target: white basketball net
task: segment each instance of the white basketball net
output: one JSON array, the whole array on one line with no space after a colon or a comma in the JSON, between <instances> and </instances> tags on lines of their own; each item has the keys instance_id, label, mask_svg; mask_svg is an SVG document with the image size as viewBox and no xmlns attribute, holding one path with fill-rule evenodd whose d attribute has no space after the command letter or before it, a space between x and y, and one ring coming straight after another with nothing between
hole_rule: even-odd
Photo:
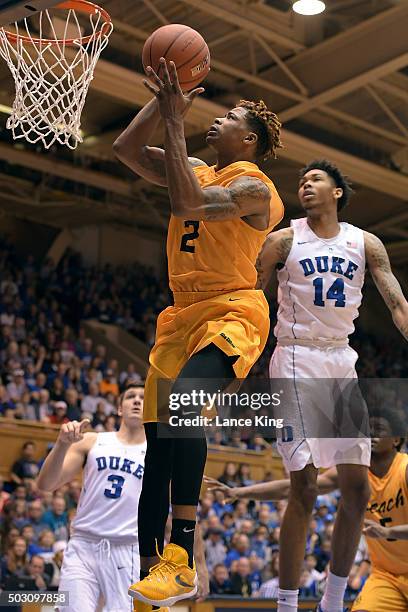
<instances>
[{"instance_id":1,"label":"white basketball net","mask_svg":"<svg viewBox=\"0 0 408 612\"><path fill-rule=\"evenodd\" d=\"M32 143L42 142L45 148L50 148L56 141L74 150L83 140L80 129L82 112L90 82L93 78L93 73L101 52L107 46L113 27L111 22L106 22L96 6L95 11L89 15L90 33L85 34L74 9L68 9L62 35L57 36L55 22L47 9L39 13L39 34L34 36L30 32L30 24L26 18L21 24L14 23L16 39L10 41L4 28L0 28L0 54L6 60L15 81L16 95L11 116L7 120L7 128L11 130L15 139L23 138Z\"/></svg>"}]
</instances>

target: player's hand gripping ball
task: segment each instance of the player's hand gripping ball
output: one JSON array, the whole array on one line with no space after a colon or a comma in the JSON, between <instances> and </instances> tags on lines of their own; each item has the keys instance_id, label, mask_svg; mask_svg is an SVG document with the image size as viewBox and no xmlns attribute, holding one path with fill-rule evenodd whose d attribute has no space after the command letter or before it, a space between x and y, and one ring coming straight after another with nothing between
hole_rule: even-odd
<instances>
[{"instance_id":1,"label":"player's hand gripping ball","mask_svg":"<svg viewBox=\"0 0 408 612\"><path fill-rule=\"evenodd\" d=\"M174 62L180 86L183 92L191 91L206 77L210 69L210 55L208 47L202 36L195 30L185 25L179 24L170 24L161 27L154 31L144 44L142 55L142 62L146 73L150 77L147 67L151 68L162 79L160 63L160 58L164 58L168 64Z\"/></svg>"},{"instance_id":2,"label":"player's hand gripping ball","mask_svg":"<svg viewBox=\"0 0 408 612\"><path fill-rule=\"evenodd\" d=\"M168 68L164 58L160 58L160 64L161 72L163 75L163 81L154 70L148 67L146 71L155 85L154 87L149 81L144 81L144 85L157 97L161 117L165 120L177 119L184 116L189 109L195 97L203 92L204 88L200 87L196 88L188 93L183 93L180 87L174 62L171 61Z\"/></svg>"}]
</instances>

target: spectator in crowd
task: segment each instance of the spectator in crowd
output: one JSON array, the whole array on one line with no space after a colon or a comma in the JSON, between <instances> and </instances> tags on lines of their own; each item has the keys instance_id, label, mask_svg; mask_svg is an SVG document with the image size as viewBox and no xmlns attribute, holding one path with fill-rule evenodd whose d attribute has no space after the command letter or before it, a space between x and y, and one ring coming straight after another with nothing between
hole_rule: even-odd
<instances>
[{"instance_id":1,"label":"spectator in crowd","mask_svg":"<svg viewBox=\"0 0 408 612\"><path fill-rule=\"evenodd\" d=\"M212 428L207 428L211 431L208 431L208 439L209 443L220 446L226 446L227 444L226 440L225 440L223 432L219 429L215 429L213 432Z\"/></svg>"},{"instance_id":2,"label":"spectator in crowd","mask_svg":"<svg viewBox=\"0 0 408 612\"><path fill-rule=\"evenodd\" d=\"M227 595L231 594L231 582L229 578L229 573L227 568L222 564L218 564L214 566L210 580L210 595Z\"/></svg>"},{"instance_id":3,"label":"spectator in crowd","mask_svg":"<svg viewBox=\"0 0 408 612\"><path fill-rule=\"evenodd\" d=\"M238 473L238 480L240 483L239 487L240 486L249 486L255 483L254 482L254 481L251 477L250 467L248 463L244 463L239 466Z\"/></svg>"},{"instance_id":4,"label":"spectator in crowd","mask_svg":"<svg viewBox=\"0 0 408 612\"><path fill-rule=\"evenodd\" d=\"M37 463L34 459L35 451L35 443L31 441L26 441L23 446L21 457L13 464L10 477L11 481L17 484L21 484L25 478L35 478L39 471Z\"/></svg>"},{"instance_id":5,"label":"spectator in crowd","mask_svg":"<svg viewBox=\"0 0 408 612\"><path fill-rule=\"evenodd\" d=\"M236 595L243 597L250 597L252 593L252 589L251 582L249 577L250 573L250 564L249 560L245 557L240 557L236 563L235 571L231 575L231 594Z\"/></svg>"},{"instance_id":6,"label":"spectator in crowd","mask_svg":"<svg viewBox=\"0 0 408 612\"><path fill-rule=\"evenodd\" d=\"M2 476L0 474L0 516L4 506L8 501L10 497L9 493L3 490L4 484L4 480Z\"/></svg>"},{"instance_id":7,"label":"spectator in crowd","mask_svg":"<svg viewBox=\"0 0 408 612\"><path fill-rule=\"evenodd\" d=\"M32 549L31 547L34 543L36 539L36 535L34 531L34 529L32 525L28 523L27 523L22 527L21 531L21 535L24 539L26 542L29 555L33 554L32 553Z\"/></svg>"},{"instance_id":8,"label":"spectator in crowd","mask_svg":"<svg viewBox=\"0 0 408 612\"><path fill-rule=\"evenodd\" d=\"M75 420L81 421L81 409L79 400L78 395L78 390L75 388L67 388L65 392L64 399L67 405L66 416L69 422Z\"/></svg>"},{"instance_id":9,"label":"spectator in crowd","mask_svg":"<svg viewBox=\"0 0 408 612\"><path fill-rule=\"evenodd\" d=\"M55 425L60 425L69 421L67 414L67 405L65 401L58 401L54 403L54 411L50 418L50 422Z\"/></svg>"},{"instance_id":10,"label":"spectator in crowd","mask_svg":"<svg viewBox=\"0 0 408 612\"><path fill-rule=\"evenodd\" d=\"M43 515L42 520L51 530L54 533L57 540L68 540L68 519L66 511L66 503L63 497L58 495L54 495L52 500L51 509L47 510Z\"/></svg>"},{"instance_id":11,"label":"spectator in crowd","mask_svg":"<svg viewBox=\"0 0 408 612\"><path fill-rule=\"evenodd\" d=\"M100 384L99 390L102 395L107 395L105 394L112 393L117 398L119 394L119 386L115 375L112 369L106 369L105 375Z\"/></svg>"},{"instance_id":12,"label":"spectator in crowd","mask_svg":"<svg viewBox=\"0 0 408 612\"><path fill-rule=\"evenodd\" d=\"M1 569L0 573L3 583L11 576L19 577L24 575L27 563L28 563L27 544L24 538L20 537L17 537L12 545L10 545L8 550L1 560Z\"/></svg>"},{"instance_id":13,"label":"spectator in crowd","mask_svg":"<svg viewBox=\"0 0 408 612\"><path fill-rule=\"evenodd\" d=\"M10 524L5 518L5 508L3 511L3 517L1 528L1 551L2 555L6 554L8 550L12 548L17 538L20 537L20 530Z\"/></svg>"},{"instance_id":14,"label":"spectator in crowd","mask_svg":"<svg viewBox=\"0 0 408 612\"><path fill-rule=\"evenodd\" d=\"M38 466L39 470L40 470L46 458L54 446L55 445L51 442L47 444L46 456L41 458L39 462L38 461Z\"/></svg>"},{"instance_id":15,"label":"spectator in crowd","mask_svg":"<svg viewBox=\"0 0 408 612\"><path fill-rule=\"evenodd\" d=\"M49 585L50 590L58 590L60 576L64 553L67 545L66 541L56 541L53 546L53 556L51 562L47 564L46 568L47 572L50 576L50 580Z\"/></svg>"},{"instance_id":16,"label":"spectator in crowd","mask_svg":"<svg viewBox=\"0 0 408 612\"><path fill-rule=\"evenodd\" d=\"M257 557L265 560L267 555L268 543L269 533L268 528L264 525L259 525L255 530L253 536L251 540L250 549L250 554L255 553Z\"/></svg>"},{"instance_id":17,"label":"spectator in crowd","mask_svg":"<svg viewBox=\"0 0 408 612\"><path fill-rule=\"evenodd\" d=\"M317 587L316 583L312 578L309 570L305 567L301 573L299 589L299 599L305 598L306 599L314 597L317 597Z\"/></svg>"},{"instance_id":18,"label":"spectator in crowd","mask_svg":"<svg viewBox=\"0 0 408 612\"><path fill-rule=\"evenodd\" d=\"M27 521L27 502L23 499L17 499L17 500L10 502L7 507L9 508L10 512L10 517L12 520L12 524L20 530Z\"/></svg>"},{"instance_id":19,"label":"spectator in crowd","mask_svg":"<svg viewBox=\"0 0 408 612\"><path fill-rule=\"evenodd\" d=\"M237 537L235 538L235 542L232 549L228 553L225 559L225 564L227 568L230 568L232 562L241 558L245 556L249 556L250 542L248 536L244 534L237 533Z\"/></svg>"},{"instance_id":20,"label":"spectator in crowd","mask_svg":"<svg viewBox=\"0 0 408 612\"><path fill-rule=\"evenodd\" d=\"M249 443L248 448L249 450L260 451L271 449L271 444L266 441L260 434L255 434L252 441Z\"/></svg>"},{"instance_id":21,"label":"spectator in crowd","mask_svg":"<svg viewBox=\"0 0 408 612\"><path fill-rule=\"evenodd\" d=\"M104 400L105 413L108 417L109 416L113 414L115 415L117 412L117 406L116 408L117 398L110 392L108 392L105 397Z\"/></svg>"},{"instance_id":22,"label":"spectator in crowd","mask_svg":"<svg viewBox=\"0 0 408 612\"><path fill-rule=\"evenodd\" d=\"M250 552L249 558L250 570L249 581L250 581L252 593L254 593L258 591L262 582L262 571L264 567L264 560L258 557L255 552Z\"/></svg>"},{"instance_id":23,"label":"spectator in crowd","mask_svg":"<svg viewBox=\"0 0 408 612\"><path fill-rule=\"evenodd\" d=\"M12 402L16 403L21 399L26 390L26 385L24 379L24 370L20 369L13 370L11 382L8 383L6 387L8 395ZM9 346L10 349L15 349L13 348L18 347L17 343L11 343ZM10 353L8 356L11 357Z\"/></svg>"},{"instance_id":24,"label":"spectator in crowd","mask_svg":"<svg viewBox=\"0 0 408 612\"><path fill-rule=\"evenodd\" d=\"M32 544L29 550L30 555L38 555L44 559L46 563L51 561L53 556L53 546L55 542L55 537L53 531L49 529L44 529L40 534L38 540L38 544Z\"/></svg>"},{"instance_id":25,"label":"spectator in crowd","mask_svg":"<svg viewBox=\"0 0 408 612\"><path fill-rule=\"evenodd\" d=\"M357 595L364 585L364 584L367 579L371 569L370 564L367 560L360 562L353 565L348 578L348 582L345 595L346 599L355 599Z\"/></svg>"},{"instance_id":26,"label":"spectator in crowd","mask_svg":"<svg viewBox=\"0 0 408 612\"><path fill-rule=\"evenodd\" d=\"M142 379L140 375L137 371L134 363L129 363L127 369L121 372L119 378L119 384L122 389L126 387L129 383L134 382L141 382Z\"/></svg>"},{"instance_id":27,"label":"spectator in crowd","mask_svg":"<svg viewBox=\"0 0 408 612\"><path fill-rule=\"evenodd\" d=\"M26 570L22 577L32 578L34 585L34 590L44 591L47 590L50 577L46 574L45 569L45 561L41 556L37 555L33 555L31 559L27 565Z\"/></svg>"},{"instance_id":28,"label":"spectator in crowd","mask_svg":"<svg viewBox=\"0 0 408 612\"><path fill-rule=\"evenodd\" d=\"M50 412L51 414L50 405L50 397L48 389L41 389L36 393L32 393L34 400L33 407L34 405L34 411L33 420L37 420L45 423L50 422Z\"/></svg>"},{"instance_id":29,"label":"spectator in crowd","mask_svg":"<svg viewBox=\"0 0 408 612\"><path fill-rule=\"evenodd\" d=\"M234 512L234 521L236 526L238 530L240 530L243 522L251 517L249 510L249 500L240 500L236 502Z\"/></svg>"},{"instance_id":30,"label":"spectator in crowd","mask_svg":"<svg viewBox=\"0 0 408 612\"><path fill-rule=\"evenodd\" d=\"M247 445L241 438L241 432L238 430L234 430L231 434L229 444L229 446L242 450L246 450L247 449Z\"/></svg>"},{"instance_id":31,"label":"spectator in crowd","mask_svg":"<svg viewBox=\"0 0 408 612\"><path fill-rule=\"evenodd\" d=\"M82 401L81 406L82 412L89 413L93 415L96 412L98 404L103 400L102 396L99 393L99 385L95 382L91 382L89 385L88 393Z\"/></svg>"},{"instance_id":32,"label":"spectator in crowd","mask_svg":"<svg viewBox=\"0 0 408 612\"><path fill-rule=\"evenodd\" d=\"M231 487L239 486L239 481L237 471L237 467L235 463L231 462L227 462L225 466L224 471L218 479L219 481L228 486Z\"/></svg>"},{"instance_id":33,"label":"spectator in crowd","mask_svg":"<svg viewBox=\"0 0 408 612\"><path fill-rule=\"evenodd\" d=\"M318 572L316 568L317 564L317 559L316 555L312 554L306 554L305 559L305 567L308 571L310 575L309 580L305 584L306 587L311 587L312 583L317 583L324 579L325 575L323 572Z\"/></svg>"},{"instance_id":34,"label":"spectator in crowd","mask_svg":"<svg viewBox=\"0 0 408 612\"><path fill-rule=\"evenodd\" d=\"M14 490L12 496L12 501L21 500L25 501L26 500L27 492L26 484L22 483L18 485L17 485Z\"/></svg>"},{"instance_id":35,"label":"spectator in crowd","mask_svg":"<svg viewBox=\"0 0 408 612\"><path fill-rule=\"evenodd\" d=\"M118 421L116 416L114 415L110 415L105 419L104 430L107 432L113 432L118 430ZM85 419L85 415L83 415L84 417Z\"/></svg>"},{"instance_id":36,"label":"spectator in crowd","mask_svg":"<svg viewBox=\"0 0 408 612\"><path fill-rule=\"evenodd\" d=\"M247 535L250 539L253 534L254 530L255 527L254 522L252 519L246 519L241 522L240 527L239 529L240 533Z\"/></svg>"},{"instance_id":37,"label":"spectator in crowd","mask_svg":"<svg viewBox=\"0 0 408 612\"><path fill-rule=\"evenodd\" d=\"M260 598L276 598L278 594L279 582L279 555L277 550L276 553L273 557L270 564L270 576L267 580L262 583L258 592L257 596Z\"/></svg>"},{"instance_id":38,"label":"spectator in crowd","mask_svg":"<svg viewBox=\"0 0 408 612\"><path fill-rule=\"evenodd\" d=\"M76 509L77 505L78 505L81 492L81 482L78 480L72 480L68 485L68 490L65 496L66 505L67 511L72 509Z\"/></svg>"},{"instance_id":39,"label":"spectator in crowd","mask_svg":"<svg viewBox=\"0 0 408 612\"><path fill-rule=\"evenodd\" d=\"M104 427L107 415L106 412L105 402L102 399L97 405L96 410L91 422L91 426L94 430L99 431L104 431Z\"/></svg>"},{"instance_id":40,"label":"spectator in crowd","mask_svg":"<svg viewBox=\"0 0 408 612\"><path fill-rule=\"evenodd\" d=\"M198 512L200 520L205 520L212 516L216 514L213 508L213 504L215 499L215 494L208 492L206 492L200 502L200 507Z\"/></svg>"},{"instance_id":41,"label":"spectator in crowd","mask_svg":"<svg viewBox=\"0 0 408 612\"><path fill-rule=\"evenodd\" d=\"M212 508L218 517L224 514L225 512L234 510L232 504L226 502L225 499L224 493L220 491L214 491L214 500L212 504Z\"/></svg>"},{"instance_id":42,"label":"spectator in crowd","mask_svg":"<svg viewBox=\"0 0 408 612\"><path fill-rule=\"evenodd\" d=\"M227 550L222 538L223 532L221 528L210 528L207 532L207 538L205 542L205 551L208 570L210 574L217 565L223 565L227 554Z\"/></svg>"}]
</instances>

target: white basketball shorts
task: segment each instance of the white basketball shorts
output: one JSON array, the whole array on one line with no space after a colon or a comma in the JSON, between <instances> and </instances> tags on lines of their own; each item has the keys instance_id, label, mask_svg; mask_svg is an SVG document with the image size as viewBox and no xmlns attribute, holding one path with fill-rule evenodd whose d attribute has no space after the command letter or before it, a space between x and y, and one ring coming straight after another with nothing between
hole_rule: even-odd
<instances>
[{"instance_id":1,"label":"white basketball shorts","mask_svg":"<svg viewBox=\"0 0 408 612\"><path fill-rule=\"evenodd\" d=\"M98 608L98 603L102 597L104 603L103 612L133 612L133 600L128 594L128 587L139 579L140 562L138 545L118 545L104 539L97 542L74 536L70 540L64 552L64 556L59 587L59 592L65 591L69 592L69 605L58 608L63 612L95 612Z\"/></svg>"},{"instance_id":2,"label":"white basketball shorts","mask_svg":"<svg viewBox=\"0 0 408 612\"><path fill-rule=\"evenodd\" d=\"M371 442L368 434L366 413L362 406L363 400L357 402L359 406L354 410L353 403L347 400L348 396L356 394L355 380L357 376L354 366L359 355L350 347L320 347L297 345L282 346L278 344L272 356L269 371L271 379L282 379L277 384L283 383L284 392L282 396L281 413L285 425L277 441L277 446L286 467L289 471L300 471L308 464L313 464L318 468L327 468L341 464L357 464L370 466ZM360 412L359 419L366 424L360 428L363 433L355 434L354 414ZM323 433L335 430L333 423L340 419L341 423L339 436ZM343 433L348 431L353 432L349 438Z\"/></svg>"}]
</instances>

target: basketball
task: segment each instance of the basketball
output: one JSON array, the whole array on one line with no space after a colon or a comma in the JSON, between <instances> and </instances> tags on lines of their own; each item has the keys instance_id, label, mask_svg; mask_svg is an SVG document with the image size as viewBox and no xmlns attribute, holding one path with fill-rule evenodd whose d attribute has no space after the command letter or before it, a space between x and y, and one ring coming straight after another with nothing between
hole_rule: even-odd
<instances>
[{"instance_id":1,"label":"basketball","mask_svg":"<svg viewBox=\"0 0 408 612\"><path fill-rule=\"evenodd\" d=\"M178 24L169 24L161 27L154 31L144 44L142 55L142 61L144 69L150 65L157 74L159 69L159 60L163 56L167 62L173 61L176 67L181 88L185 91L193 90L206 77L210 69L210 56L208 47L202 36L195 30L186 25Z\"/></svg>"}]
</instances>

